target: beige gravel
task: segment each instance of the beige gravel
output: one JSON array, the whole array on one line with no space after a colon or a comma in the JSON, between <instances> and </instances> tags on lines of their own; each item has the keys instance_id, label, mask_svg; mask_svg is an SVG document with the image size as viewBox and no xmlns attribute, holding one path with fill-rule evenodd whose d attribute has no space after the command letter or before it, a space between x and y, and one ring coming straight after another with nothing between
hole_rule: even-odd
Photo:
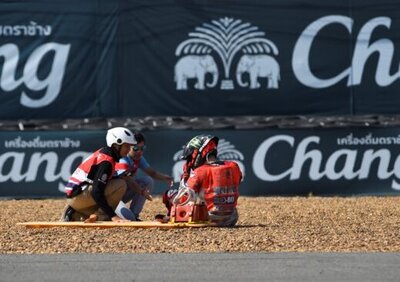
<instances>
[{"instance_id":1,"label":"beige gravel","mask_svg":"<svg viewBox=\"0 0 400 282\"><path fill-rule=\"evenodd\" d=\"M181 229L99 228L58 228L32 229L15 225L19 222L34 221L57 221L66 200L58 199L34 200L0 200L0 254L60 253L128 253L217 252L328 252L400 252L400 197L353 197L349 198L329 197L240 197L238 206L240 217L237 228L189 228ZM155 214L164 211L160 198L156 197L154 201L146 204L141 218L151 221Z\"/></svg>"}]
</instances>

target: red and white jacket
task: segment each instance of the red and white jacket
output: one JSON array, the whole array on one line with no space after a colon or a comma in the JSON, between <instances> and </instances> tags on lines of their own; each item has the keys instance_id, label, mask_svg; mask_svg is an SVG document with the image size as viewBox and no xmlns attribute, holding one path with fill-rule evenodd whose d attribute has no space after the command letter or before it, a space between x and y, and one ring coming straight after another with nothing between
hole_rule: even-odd
<instances>
[{"instance_id":1,"label":"red and white jacket","mask_svg":"<svg viewBox=\"0 0 400 282\"><path fill-rule=\"evenodd\" d=\"M102 149L99 149L83 161L73 173L70 178L66 185L65 190L67 197L72 197L78 194L82 191L82 186L85 184L92 184L93 180L88 178L89 173L92 167L104 161L109 162L112 166L113 173L115 169L115 161L113 157L107 154L101 153ZM112 172L110 178L112 177Z\"/></svg>"}]
</instances>

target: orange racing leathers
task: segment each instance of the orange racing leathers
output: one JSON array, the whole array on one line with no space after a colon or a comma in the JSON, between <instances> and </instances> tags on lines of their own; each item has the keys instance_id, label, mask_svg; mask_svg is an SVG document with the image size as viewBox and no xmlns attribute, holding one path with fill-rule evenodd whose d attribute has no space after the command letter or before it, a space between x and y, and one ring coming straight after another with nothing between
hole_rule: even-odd
<instances>
[{"instance_id":1,"label":"orange racing leathers","mask_svg":"<svg viewBox=\"0 0 400 282\"><path fill-rule=\"evenodd\" d=\"M230 161L219 161L209 164L205 164L195 169L191 174L186 183L188 188L193 190L202 197L203 197L207 207L211 221L216 223L221 226L231 226L235 225L238 219L238 215L236 207L239 194L239 186L242 176L240 169L236 162Z\"/></svg>"}]
</instances>

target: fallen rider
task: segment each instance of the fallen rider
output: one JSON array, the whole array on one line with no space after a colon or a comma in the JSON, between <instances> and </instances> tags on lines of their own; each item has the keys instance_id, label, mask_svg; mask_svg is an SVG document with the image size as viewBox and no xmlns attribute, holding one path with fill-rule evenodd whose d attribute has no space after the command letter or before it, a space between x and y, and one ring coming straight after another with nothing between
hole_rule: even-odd
<instances>
[{"instance_id":1,"label":"fallen rider","mask_svg":"<svg viewBox=\"0 0 400 282\"><path fill-rule=\"evenodd\" d=\"M171 211L178 206L192 205L204 203L207 208L209 220L217 226L225 226L232 227L237 223L239 215L236 207L239 194L239 186L242 178L242 174L237 164L233 161L222 161L217 159L217 149L219 138L214 136L206 135L199 135L190 140L185 147L181 159L186 160L180 186L179 189L168 189L163 196L163 202L167 209L167 215L156 215L156 220L163 222L167 222L171 220Z\"/></svg>"}]
</instances>

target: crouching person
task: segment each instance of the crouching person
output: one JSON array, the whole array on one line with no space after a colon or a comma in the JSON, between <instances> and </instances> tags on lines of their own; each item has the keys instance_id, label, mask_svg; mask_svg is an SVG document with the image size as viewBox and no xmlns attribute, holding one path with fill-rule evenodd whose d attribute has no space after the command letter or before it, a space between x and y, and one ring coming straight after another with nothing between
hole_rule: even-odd
<instances>
[{"instance_id":1,"label":"crouching person","mask_svg":"<svg viewBox=\"0 0 400 282\"><path fill-rule=\"evenodd\" d=\"M127 189L127 183L122 179L112 179L115 169L115 163L122 157L127 155L132 145L137 144L132 132L128 129L121 127L117 127L108 130L106 137L107 146L99 149L83 161L74 172L71 176L66 186L67 204L63 212L61 221L83 221L110 220L115 222L128 221L116 215L115 210L117 206Z\"/></svg>"},{"instance_id":2,"label":"crouching person","mask_svg":"<svg viewBox=\"0 0 400 282\"><path fill-rule=\"evenodd\" d=\"M199 135L190 140L185 147L181 159L186 160L183 170L184 170L181 183L181 189L190 189L206 204L210 221L214 223L218 226L233 226L237 223L239 215L236 207L239 194L239 187L242 176L240 169L236 162L232 161L221 161L217 159L217 149L219 138L214 136L206 135ZM165 193L163 200L170 213L171 204L180 203L179 195L187 195L187 193L179 193L178 191L170 190Z\"/></svg>"}]
</instances>

